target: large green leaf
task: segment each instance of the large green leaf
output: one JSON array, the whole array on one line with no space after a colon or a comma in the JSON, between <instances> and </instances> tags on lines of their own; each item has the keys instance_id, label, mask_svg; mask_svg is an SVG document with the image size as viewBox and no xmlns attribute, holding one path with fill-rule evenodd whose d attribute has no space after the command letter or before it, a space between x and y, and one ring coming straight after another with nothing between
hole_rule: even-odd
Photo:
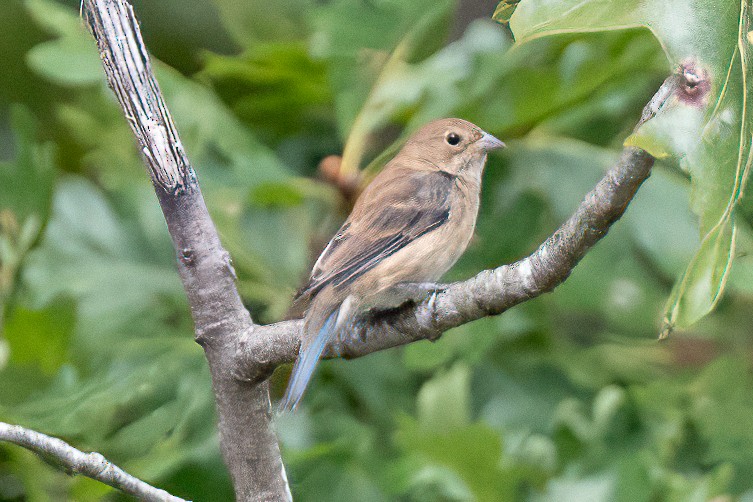
<instances>
[{"instance_id":1,"label":"large green leaf","mask_svg":"<svg viewBox=\"0 0 753 502\"><path fill-rule=\"evenodd\" d=\"M703 80L696 88L683 90L627 142L645 149L657 157L674 155L690 173L693 181L692 207L699 217L702 243L675 287L667 303L664 335L675 326L686 327L700 319L714 307L722 293L734 254L734 210L746 181L750 164L751 122L748 98L751 83L749 77L750 44L748 38L750 15L747 2L727 2L720 4L698 1L622 1L602 0L574 1L527 0L520 3L510 19L508 8L501 10L500 20L508 19L519 45L541 36L646 27L661 41L671 65L683 68ZM502 2L511 8L513 2Z\"/></svg>"},{"instance_id":2,"label":"large green leaf","mask_svg":"<svg viewBox=\"0 0 753 502\"><path fill-rule=\"evenodd\" d=\"M235 0L214 0L214 4L218 10L226 28L238 44L245 48L261 42L296 39L306 34L306 17L314 2L310 0L285 0L271 3L254 0L247 2L239 2Z\"/></svg>"},{"instance_id":3,"label":"large green leaf","mask_svg":"<svg viewBox=\"0 0 753 502\"><path fill-rule=\"evenodd\" d=\"M46 0L26 0L27 9L34 19L48 31L59 38L39 44L29 51L26 57L28 65L40 75L58 84L72 87L101 84L102 79L101 63L95 45L91 43L83 23L70 15L70 11L57 3Z\"/></svg>"},{"instance_id":4,"label":"large green leaf","mask_svg":"<svg viewBox=\"0 0 753 502\"><path fill-rule=\"evenodd\" d=\"M516 477L502 467L502 442L498 434L483 423L471 423L469 398L470 376L469 368L463 364L458 364L446 373L438 375L424 385L419 394L417 420L404 420L396 435L396 441L403 448L418 458L425 467L410 480L414 490L421 486L422 490L462 493L470 490L475 500L488 501L509 498L514 491ZM437 477L427 475L429 469L450 472ZM440 478L442 484L436 485Z\"/></svg>"},{"instance_id":5,"label":"large green leaf","mask_svg":"<svg viewBox=\"0 0 753 502\"><path fill-rule=\"evenodd\" d=\"M35 309L20 307L13 309L7 323L4 327L4 334L7 339L10 350L10 364L29 367L46 375L54 374L67 359L70 340L74 328L75 316L75 306L72 302L63 300L53 303L45 308Z\"/></svg>"}]
</instances>

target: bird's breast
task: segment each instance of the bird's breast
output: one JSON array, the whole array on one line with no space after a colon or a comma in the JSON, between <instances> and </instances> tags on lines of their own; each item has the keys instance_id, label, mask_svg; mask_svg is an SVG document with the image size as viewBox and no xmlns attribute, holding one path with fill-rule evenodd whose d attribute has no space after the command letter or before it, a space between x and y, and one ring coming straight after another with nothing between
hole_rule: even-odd
<instances>
[{"instance_id":1,"label":"bird's breast","mask_svg":"<svg viewBox=\"0 0 753 502\"><path fill-rule=\"evenodd\" d=\"M478 190L467 191L456 187L451 194L450 212L447 221L436 229L423 235L393 255L387 258L371 271L375 276L376 289L381 290L401 282L436 282L452 267L465 250L473 234L478 211Z\"/></svg>"}]
</instances>

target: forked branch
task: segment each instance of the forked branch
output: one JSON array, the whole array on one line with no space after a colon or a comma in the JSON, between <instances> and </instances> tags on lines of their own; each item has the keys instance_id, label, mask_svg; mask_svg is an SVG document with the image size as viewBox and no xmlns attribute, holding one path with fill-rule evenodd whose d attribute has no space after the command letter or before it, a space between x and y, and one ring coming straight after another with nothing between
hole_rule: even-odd
<instances>
[{"instance_id":1,"label":"forked branch","mask_svg":"<svg viewBox=\"0 0 753 502\"><path fill-rule=\"evenodd\" d=\"M213 389L218 409L221 446L224 458L232 477L237 500L288 500L290 494L276 436L271 426L271 412L267 382L243 382L234 377L233 372L239 334L251 330L254 324L238 293L229 254L222 247L217 231L209 215L193 170L186 156L157 82L131 6L124 0L84 0L83 11L97 43L109 85L113 90L133 131L145 160L176 251L178 269L188 298L195 327L196 339L204 348L211 372Z\"/></svg>"}]
</instances>

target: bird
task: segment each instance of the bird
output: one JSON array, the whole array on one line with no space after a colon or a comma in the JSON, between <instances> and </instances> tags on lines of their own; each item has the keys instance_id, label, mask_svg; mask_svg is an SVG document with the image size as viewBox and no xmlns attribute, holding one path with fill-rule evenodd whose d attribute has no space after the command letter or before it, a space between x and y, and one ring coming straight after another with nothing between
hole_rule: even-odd
<instances>
[{"instance_id":1,"label":"bird","mask_svg":"<svg viewBox=\"0 0 753 502\"><path fill-rule=\"evenodd\" d=\"M279 405L281 412L294 410L300 402L317 364L328 344L340 329L346 329L359 314L367 309L391 309L408 300L407 293L414 284L425 297L429 295L431 288L464 252L473 234L478 213L482 176L488 152L504 147L504 143L472 123L458 118L447 118L429 122L412 134L395 157L379 172L358 197L349 216L315 262L308 282L294 298L292 311L305 311L300 349L285 393Z\"/></svg>"}]
</instances>

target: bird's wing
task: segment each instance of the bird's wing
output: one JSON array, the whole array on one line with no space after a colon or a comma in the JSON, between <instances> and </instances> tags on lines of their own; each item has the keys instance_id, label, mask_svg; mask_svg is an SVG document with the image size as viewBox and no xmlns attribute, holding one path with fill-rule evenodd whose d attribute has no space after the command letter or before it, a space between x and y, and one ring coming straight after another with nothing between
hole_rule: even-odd
<instances>
[{"instance_id":1,"label":"bird's wing","mask_svg":"<svg viewBox=\"0 0 753 502\"><path fill-rule=\"evenodd\" d=\"M351 215L325 249L314 266L309 284L299 293L298 298L311 297L328 284L338 287L346 285L413 241L445 224L450 217L450 194L456 178L440 171L420 171L393 166L391 176L377 177L359 199Z\"/></svg>"}]
</instances>

